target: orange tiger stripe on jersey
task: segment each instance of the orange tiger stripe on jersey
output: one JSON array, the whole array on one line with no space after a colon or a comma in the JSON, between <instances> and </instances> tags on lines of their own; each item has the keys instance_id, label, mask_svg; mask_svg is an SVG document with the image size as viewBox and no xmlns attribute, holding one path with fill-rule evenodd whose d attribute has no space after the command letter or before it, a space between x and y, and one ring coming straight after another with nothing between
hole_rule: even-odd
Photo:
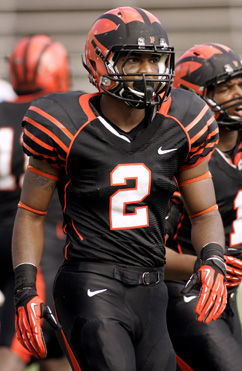
<instances>
[{"instance_id":1,"label":"orange tiger stripe on jersey","mask_svg":"<svg viewBox=\"0 0 242 371\"><path fill-rule=\"evenodd\" d=\"M25 116L23 120L27 122L28 122L34 126L38 128L47 135L53 138L58 145L59 145L66 153L68 149L60 139L49 130L47 129L43 126L32 119ZM46 148L46 144L44 144L45 149Z\"/></svg>"},{"instance_id":2,"label":"orange tiger stripe on jersey","mask_svg":"<svg viewBox=\"0 0 242 371\"><path fill-rule=\"evenodd\" d=\"M207 105L206 105L195 118L190 124L186 127L187 131L190 131L200 120L205 114L209 108Z\"/></svg>"},{"instance_id":3,"label":"orange tiger stripe on jersey","mask_svg":"<svg viewBox=\"0 0 242 371\"><path fill-rule=\"evenodd\" d=\"M69 139L72 139L73 137L73 136L67 128L66 130L66 127L62 125L59 121L49 114L42 110L37 107L33 106L30 106L29 109L30 110L34 111L38 113L42 116L46 118L46 119L50 121L56 126L63 132L64 132Z\"/></svg>"},{"instance_id":4,"label":"orange tiger stripe on jersey","mask_svg":"<svg viewBox=\"0 0 242 371\"><path fill-rule=\"evenodd\" d=\"M204 128L203 126L203 129L198 132L191 140L192 143L194 143L207 129L206 125ZM218 129L217 127L214 131L209 134L208 138L209 138L216 134L217 132L218 134ZM208 127L211 123L215 121L214 117L213 117L207 122L207 124L209 123Z\"/></svg>"},{"instance_id":5,"label":"orange tiger stripe on jersey","mask_svg":"<svg viewBox=\"0 0 242 371\"><path fill-rule=\"evenodd\" d=\"M35 151L24 142L23 143L23 147L24 147L32 154L39 156L41 155L43 158L47 159L51 159L57 161L58 157L56 157L45 155ZM58 168L59 168L61 167L56 164L54 164L51 166Z\"/></svg>"},{"instance_id":6,"label":"orange tiger stripe on jersey","mask_svg":"<svg viewBox=\"0 0 242 371\"><path fill-rule=\"evenodd\" d=\"M45 143L41 140L36 137L30 132L25 128L23 130L26 135L31 139L41 146L43 146L47 149L51 151L55 150L54 149L54 147L49 145Z\"/></svg>"}]
</instances>

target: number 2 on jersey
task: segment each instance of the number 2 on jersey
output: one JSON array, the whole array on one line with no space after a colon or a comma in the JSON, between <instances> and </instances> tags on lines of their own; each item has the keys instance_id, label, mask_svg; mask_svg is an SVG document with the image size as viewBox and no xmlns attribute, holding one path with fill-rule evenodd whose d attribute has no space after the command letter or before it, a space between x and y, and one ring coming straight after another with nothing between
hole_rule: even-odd
<instances>
[{"instance_id":1,"label":"number 2 on jersey","mask_svg":"<svg viewBox=\"0 0 242 371\"><path fill-rule=\"evenodd\" d=\"M148 210L148 206L134 206L134 213L126 213L126 205L140 203L150 194L151 178L151 172L144 164L140 163L136 164L120 164L111 172L111 186L117 186L126 185L129 178L135 180L135 188L118 189L110 198L110 230L139 228L149 226Z\"/></svg>"}]
</instances>

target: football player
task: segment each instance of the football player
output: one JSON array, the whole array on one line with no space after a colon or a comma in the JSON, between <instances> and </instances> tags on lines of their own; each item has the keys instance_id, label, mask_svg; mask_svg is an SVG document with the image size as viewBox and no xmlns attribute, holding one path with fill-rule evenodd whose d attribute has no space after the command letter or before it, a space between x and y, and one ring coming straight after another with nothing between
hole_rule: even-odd
<instances>
[{"instance_id":1,"label":"football player","mask_svg":"<svg viewBox=\"0 0 242 371\"><path fill-rule=\"evenodd\" d=\"M1 308L0 355L0 371L19 371L24 370L29 362L36 361L31 355L17 340L15 334L14 287L14 275L11 256L11 242L13 226L22 185L23 177L27 164L27 158L22 149L22 119L32 100L45 94L56 91L65 92L69 90L70 73L67 53L63 45L46 35L39 34L24 37L17 43L9 60L9 71L10 81L17 95L15 100L11 99L0 103L0 237L1 241L0 260L0 288L3 292L5 301ZM61 249L63 238L61 231L62 213L57 194L55 195L46 218L45 229L45 242L46 248L42 258L38 275L38 288L40 296L47 301L53 311L52 289L54 276L58 266L63 261L63 253ZM56 366L61 371L69 371L69 364L60 347L54 329L43 323L43 329L48 350L47 359L39 362L41 370L56 370Z\"/></svg>"},{"instance_id":2,"label":"football player","mask_svg":"<svg viewBox=\"0 0 242 371\"><path fill-rule=\"evenodd\" d=\"M189 293L182 291L185 281L167 281L169 295L168 316L168 327L175 350L178 356L178 362L182 370L188 370L184 367L183 361L195 371L231 371L240 371L242 362L242 337L237 305L237 291L242 278L242 216L241 212L242 204L242 82L242 66L239 56L227 46L214 43L209 43L194 46L181 55L176 64L175 72L174 87L194 91L208 103L214 113L219 126L219 143L210 160L209 167L214 184L217 202L222 217L225 233L226 247L227 283L228 295L226 308L220 317L214 322L206 324L195 321L194 316L194 310L199 294L199 290L195 288ZM181 254L179 258L170 251L167 251L167 260L174 263L172 274L176 273L177 279L181 278L186 280L189 275L200 266L201 262L197 258L191 239L191 223L179 196L175 193L167 219L167 230L169 237L167 243L174 251ZM197 272L192 277L197 279Z\"/></svg>"},{"instance_id":3,"label":"football player","mask_svg":"<svg viewBox=\"0 0 242 371\"><path fill-rule=\"evenodd\" d=\"M17 337L22 344L41 357L47 355L39 320L46 317L56 326L63 326L58 332L65 348L73 370L106 370L115 371L156 370L175 371L176 363L175 354L168 334L166 321L167 291L163 277L165 260L164 225L169 199L179 184L193 223L193 243L203 262L200 268L199 285L203 288L196 307L199 321L216 319L226 306L226 295L224 253L224 234L221 218L217 208L212 180L208 171L208 160L218 140L218 127L211 111L204 101L195 94L181 89L171 90L174 74L174 49L169 45L166 32L158 19L147 10L131 7L121 7L106 12L95 21L87 36L83 63L88 72L90 80L99 90L93 94L74 92L63 94L52 94L34 101L23 118L23 149L30 157L15 222L13 238L13 262L15 270L15 297ZM43 233L44 218L55 187L57 187L63 210L65 241L65 259L56 276L54 287L56 319L36 292L35 278L43 247Z\"/></svg>"}]
</instances>

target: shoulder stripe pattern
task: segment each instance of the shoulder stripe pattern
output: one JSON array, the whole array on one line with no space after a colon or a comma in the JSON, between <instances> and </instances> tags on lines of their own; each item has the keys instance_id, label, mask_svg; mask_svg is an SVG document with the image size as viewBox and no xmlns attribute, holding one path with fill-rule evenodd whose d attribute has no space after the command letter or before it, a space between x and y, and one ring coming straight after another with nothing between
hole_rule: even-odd
<instances>
[{"instance_id":1,"label":"shoulder stripe pattern","mask_svg":"<svg viewBox=\"0 0 242 371\"><path fill-rule=\"evenodd\" d=\"M68 155L72 141L74 137L75 130L71 133L70 129L66 127L58 119L51 115L51 108L56 106L52 101L45 98L40 98L40 102L44 105L48 104L49 113L36 105L31 104L23 119L23 130L24 134L23 147L25 152L30 156L32 155L40 160L44 159L53 166L59 168L66 168ZM58 114L58 118L66 117L60 107Z\"/></svg>"},{"instance_id":2,"label":"shoulder stripe pattern","mask_svg":"<svg viewBox=\"0 0 242 371\"><path fill-rule=\"evenodd\" d=\"M208 109L209 108L208 106L204 106L204 108L202 110L192 122L186 127L187 131L190 131L202 118Z\"/></svg>"},{"instance_id":3,"label":"shoulder stripe pattern","mask_svg":"<svg viewBox=\"0 0 242 371\"><path fill-rule=\"evenodd\" d=\"M187 157L185 163L182 167L183 170L197 165L205 160L210 158L219 140L218 132L218 126L213 114L208 105L200 98L196 94L188 96L187 93L179 98L181 106L183 99L187 99L189 102L184 110L179 111L179 104L175 103L174 114L172 116L173 109L172 107L166 116L178 122L186 135L188 140L188 148ZM175 90L180 91L180 89L173 89Z\"/></svg>"},{"instance_id":4,"label":"shoulder stripe pattern","mask_svg":"<svg viewBox=\"0 0 242 371\"><path fill-rule=\"evenodd\" d=\"M33 106L30 106L29 109L30 110L34 111L38 113L49 120L50 121L58 127L71 139L73 138L73 135L66 129L64 125L62 125L59 121L49 114L42 110L37 107Z\"/></svg>"},{"instance_id":5,"label":"shoulder stripe pattern","mask_svg":"<svg viewBox=\"0 0 242 371\"><path fill-rule=\"evenodd\" d=\"M45 128L45 127L40 124L39 124L35 121L25 116L24 119L24 121L31 123L31 124L37 128L38 128L43 132L52 137L57 144L66 152L68 149L60 139L49 130ZM42 142L42 146L46 148L50 148L52 147L41 141ZM38 138L32 135L32 139L37 143L38 142ZM25 129L24 130L25 132ZM26 132L25 133L26 135Z\"/></svg>"}]
</instances>

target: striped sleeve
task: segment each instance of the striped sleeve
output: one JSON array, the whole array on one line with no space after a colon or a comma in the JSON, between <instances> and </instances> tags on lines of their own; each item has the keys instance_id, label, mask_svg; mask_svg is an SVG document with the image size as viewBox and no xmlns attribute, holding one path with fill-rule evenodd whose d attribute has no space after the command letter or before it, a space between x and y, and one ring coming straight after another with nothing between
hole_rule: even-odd
<instances>
[{"instance_id":1,"label":"striped sleeve","mask_svg":"<svg viewBox=\"0 0 242 371\"><path fill-rule=\"evenodd\" d=\"M219 139L219 132L217 123L212 112L208 106L201 98L194 94L192 104L190 105L189 112L186 116L182 122L185 131L186 131L189 143L189 152L187 157L185 163L182 168L183 169L189 168L199 164L206 159L210 158L218 143Z\"/></svg>"},{"instance_id":2,"label":"striped sleeve","mask_svg":"<svg viewBox=\"0 0 242 371\"><path fill-rule=\"evenodd\" d=\"M22 122L23 130L23 149L26 154L42 161L46 161L53 166L59 168L65 167L70 146L73 139L74 133L70 124L70 119L60 105L59 106L52 100L46 97L42 97L31 104L24 117Z\"/></svg>"}]
</instances>

